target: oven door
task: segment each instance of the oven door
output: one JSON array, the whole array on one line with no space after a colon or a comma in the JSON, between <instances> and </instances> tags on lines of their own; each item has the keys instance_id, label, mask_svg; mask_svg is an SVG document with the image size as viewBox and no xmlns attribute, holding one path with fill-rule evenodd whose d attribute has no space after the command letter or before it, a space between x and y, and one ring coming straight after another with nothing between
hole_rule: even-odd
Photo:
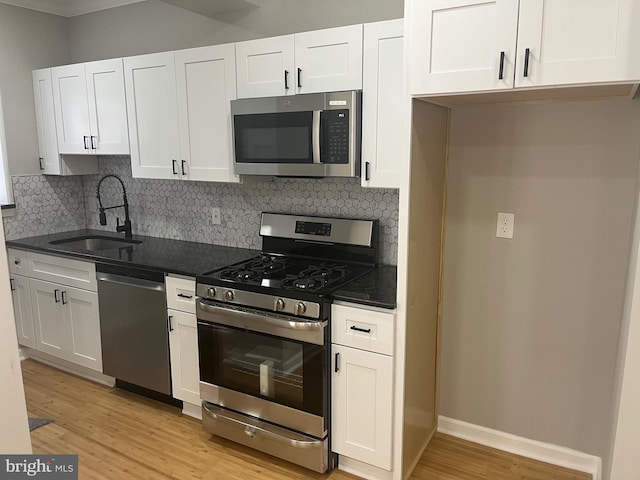
<instances>
[{"instance_id":1,"label":"oven door","mask_svg":"<svg viewBox=\"0 0 640 480\"><path fill-rule=\"evenodd\" d=\"M271 334L246 328L253 321L263 321L266 325L260 330L270 330L269 323L281 321L271 316L207 304L198 299L198 335L201 395L205 401L321 438L326 434L328 406L328 341L316 344L301 340L301 329L295 329L296 322L311 328L320 328L320 333L326 341L326 322L293 321L282 318L283 326L274 326ZM289 335L287 329L293 325Z\"/></svg>"}]
</instances>

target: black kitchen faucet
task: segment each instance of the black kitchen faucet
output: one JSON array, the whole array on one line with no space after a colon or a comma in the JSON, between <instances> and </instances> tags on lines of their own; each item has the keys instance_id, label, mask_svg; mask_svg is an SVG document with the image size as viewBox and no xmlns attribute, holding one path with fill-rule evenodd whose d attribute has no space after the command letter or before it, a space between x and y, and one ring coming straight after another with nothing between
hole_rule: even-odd
<instances>
[{"instance_id":1,"label":"black kitchen faucet","mask_svg":"<svg viewBox=\"0 0 640 480\"><path fill-rule=\"evenodd\" d=\"M107 174L100 179L97 186L97 197L100 211L99 216L101 226L102 225L107 225L106 215L105 211L111 209L123 207L125 214L125 220L123 225L120 225L119 221L119 217L117 217L117 221L116 232L125 232L125 238L132 238L132 234L131 223L129 213L129 207L127 198L125 185L119 176L112 174ZM111 177L116 179L119 181L122 188L123 196L123 204L107 207L103 207L100 195L100 189L103 181Z\"/></svg>"}]
</instances>

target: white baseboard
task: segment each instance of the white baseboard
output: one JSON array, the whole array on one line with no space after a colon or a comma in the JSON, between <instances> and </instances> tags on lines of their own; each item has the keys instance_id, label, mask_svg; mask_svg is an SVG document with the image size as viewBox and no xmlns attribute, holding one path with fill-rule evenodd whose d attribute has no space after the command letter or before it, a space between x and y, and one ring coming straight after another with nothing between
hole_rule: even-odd
<instances>
[{"instance_id":1,"label":"white baseboard","mask_svg":"<svg viewBox=\"0 0 640 480\"><path fill-rule=\"evenodd\" d=\"M107 386L112 387L115 385L115 378L103 374L103 373L81 366L72 363L45 353L26 347L22 347L21 349L26 358L31 358L40 362L67 372Z\"/></svg>"},{"instance_id":2,"label":"white baseboard","mask_svg":"<svg viewBox=\"0 0 640 480\"><path fill-rule=\"evenodd\" d=\"M439 415L438 431L443 433L476 443L555 465L591 474L594 480L601 480L602 474L602 461L600 457L552 444L533 440L454 419Z\"/></svg>"},{"instance_id":3,"label":"white baseboard","mask_svg":"<svg viewBox=\"0 0 640 480\"><path fill-rule=\"evenodd\" d=\"M202 421L202 405L196 405L183 401L183 408L182 413L186 415L197 419Z\"/></svg>"}]
</instances>

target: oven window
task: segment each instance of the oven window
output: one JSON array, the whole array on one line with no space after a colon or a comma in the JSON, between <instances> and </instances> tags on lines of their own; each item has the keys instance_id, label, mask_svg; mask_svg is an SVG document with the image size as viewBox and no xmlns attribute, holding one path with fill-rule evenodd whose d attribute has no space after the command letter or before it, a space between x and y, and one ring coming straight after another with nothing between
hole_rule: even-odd
<instances>
[{"instance_id":1,"label":"oven window","mask_svg":"<svg viewBox=\"0 0 640 480\"><path fill-rule=\"evenodd\" d=\"M234 116L234 126L236 162L241 163L313 163L312 134L313 112L290 112L288 113L240 115Z\"/></svg>"},{"instance_id":2,"label":"oven window","mask_svg":"<svg viewBox=\"0 0 640 480\"><path fill-rule=\"evenodd\" d=\"M198 322L198 336L201 380L208 383L265 399L284 405L318 415L323 415L323 403L325 394L326 374L324 370L325 347L254 332L211 324L204 322Z\"/></svg>"}]
</instances>

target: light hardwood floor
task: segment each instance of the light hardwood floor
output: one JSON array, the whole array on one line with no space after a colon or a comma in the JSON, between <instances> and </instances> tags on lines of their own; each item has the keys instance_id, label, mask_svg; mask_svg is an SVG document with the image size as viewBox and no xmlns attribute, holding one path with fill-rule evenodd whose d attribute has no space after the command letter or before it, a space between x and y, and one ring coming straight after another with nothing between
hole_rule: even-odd
<instances>
[{"instance_id":1,"label":"light hardwood floor","mask_svg":"<svg viewBox=\"0 0 640 480\"><path fill-rule=\"evenodd\" d=\"M220 438L213 437L203 430L199 421L182 415L179 409L122 390L109 388L60 371L32 360L24 360L22 366L28 415L55 419L53 423L33 431L31 435L34 453L79 454L79 478L83 480L158 479L292 480L304 479L351 480L359 478L337 470L325 475L317 474ZM502 452L444 435L437 434L410 478L418 480L588 480L590 476Z\"/></svg>"}]
</instances>

